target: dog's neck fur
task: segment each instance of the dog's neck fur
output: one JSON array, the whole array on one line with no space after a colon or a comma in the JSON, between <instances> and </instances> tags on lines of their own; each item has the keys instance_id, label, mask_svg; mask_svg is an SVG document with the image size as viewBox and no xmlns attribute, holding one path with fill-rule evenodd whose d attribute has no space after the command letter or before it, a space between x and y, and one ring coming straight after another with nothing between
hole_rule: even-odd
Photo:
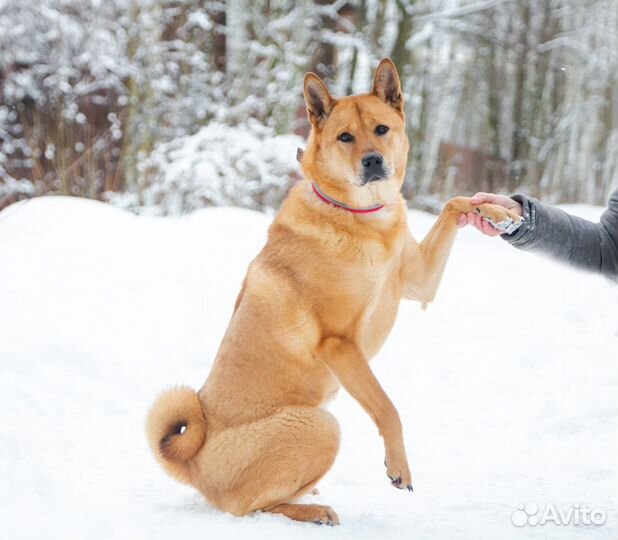
<instances>
[{"instance_id":1,"label":"dog's neck fur","mask_svg":"<svg viewBox=\"0 0 618 540\"><path fill-rule=\"evenodd\" d=\"M384 203L377 203L367 207L353 207L335 199L323 192L315 182L312 182L312 188L316 196L325 203L337 208L356 214L365 214L377 212L384 208Z\"/></svg>"},{"instance_id":2,"label":"dog's neck fur","mask_svg":"<svg viewBox=\"0 0 618 540\"><path fill-rule=\"evenodd\" d=\"M372 252L385 250L378 258L389 258L394 255L393 250L405 235L407 228L407 207L401 194L393 201L386 202L383 209L378 212L363 214L350 213L326 204L315 196L311 186L311 181L306 179L300 181L291 189L274 221L271 232L275 231L277 224L289 229L302 236L318 238L323 242L324 238L332 239L331 248L335 251L348 248L347 241L353 242L360 254L365 248Z\"/></svg>"}]
</instances>

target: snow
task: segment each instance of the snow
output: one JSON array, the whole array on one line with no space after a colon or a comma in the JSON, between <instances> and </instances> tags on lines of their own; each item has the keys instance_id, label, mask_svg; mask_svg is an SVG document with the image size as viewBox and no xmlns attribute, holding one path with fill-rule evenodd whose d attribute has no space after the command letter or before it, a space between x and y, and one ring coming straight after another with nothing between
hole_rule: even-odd
<instances>
[{"instance_id":1,"label":"snow","mask_svg":"<svg viewBox=\"0 0 618 540\"><path fill-rule=\"evenodd\" d=\"M109 200L119 207L150 215L181 215L209 205L223 206L235 205L257 209L277 207L300 171L296 157L298 146L304 146L305 141L297 135L276 135L272 130L255 122L250 122L234 127L216 122L211 122L192 135L176 138L170 142L159 144L139 168L146 173L137 193L107 193Z\"/></svg>"},{"instance_id":2,"label":"snow","mask_svg":"<svg viewBox=\"0 0 618 540\"><path fill-rule=\"evenodd\" d=\"M342 446L334 467L319 485L321 495L308 498L331 505L340 514L341 528L325 528L263 513L238 519L209 507L197 492L168 478L148 451L144 430L145 413L159 391L178 382L199 387L208 373L247 265L263 244L270 217L253 211L230 208L206 209L181 218L141 218L97 201L48 197L15 204L0 214L0 382L2 428L0 432L0 518L2 539L146 539L171 538L340 539L547 538L615 538L617 531L617 292L615 284L515 250L503 242L466 229L460 233L436 301L424 313L416 303L402 303L396 326L372 367L400 412L414 481L413 494L392 489L384 472L382 442L366 414L343 390L331 407L342 426ZM519 503L553 504L565 511L577 503L607 512L608 523L597 527L543 525L515 527L510 520ZM436 218L411 210L410 227L419 239ZM601 209L577 205L570 210L594 219Z\"/></svg>"}]
</instances>

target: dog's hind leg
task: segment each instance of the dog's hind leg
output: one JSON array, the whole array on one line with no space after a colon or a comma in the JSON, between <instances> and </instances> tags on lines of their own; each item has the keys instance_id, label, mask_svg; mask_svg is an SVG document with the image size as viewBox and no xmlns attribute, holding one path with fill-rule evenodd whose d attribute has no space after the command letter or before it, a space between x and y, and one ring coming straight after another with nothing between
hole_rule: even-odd
<instances>
[{"instance_id":1,"label":"dog's hind leg","mask_svg":"<svg viewBox=\"0 0 618 540\"><path fill-rule=\"evenodd\" d=\"M339 525L339 518L333 509L328 506L313 504L296 504L284 503L265 510L272 513L280 513L294 520L300 521L313 522L317 524L322 524L331 526L335 525Z\"/></svg>"},{"instance_id":2,"label":"dog's hind leg","mask_svg":"<svg viewBox=\"0 0 618 540\"><path fill-rule=\"evenodd\" d=\"M333 415L319 407L284 407L273 415L251 423L227 429L208 438L204 448L195 462L197 467L194 484L214 506L237 515L242 515L258 510L283 514L292 519L327 524L338 524L338 518L330 507L312 504L292 504L297 498L311 491L332 465L339 448L339 426Z\"/></svg>"}]
</instances>

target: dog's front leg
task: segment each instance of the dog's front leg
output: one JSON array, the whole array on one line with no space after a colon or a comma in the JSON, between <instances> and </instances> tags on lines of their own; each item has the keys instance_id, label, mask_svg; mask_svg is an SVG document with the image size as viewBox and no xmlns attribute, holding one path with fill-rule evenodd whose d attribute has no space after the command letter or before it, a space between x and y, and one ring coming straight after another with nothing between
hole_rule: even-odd
<instances>
[{"instance_id":1,"label":"dog's front leg","mask_svg":"<svg viewBox=\"0 0 618 540\"><path fill-rule=\"evenodd\" d=\"M404 298L416 300L425 304L433 301L438 288L458 229L457 224L457 215L445 208L429 232L419 245L410 233L406 239L401 266L402 294Z\"/></svg>"},{"instance_id":2,"label":"dog's front leg","mask_svg":"<svg viewBox=\"0 0 618 540\"><path fill-rule=\"evenodd\" d=\"M468 197L457 197L447 202L437 221L419 245L409 233L404 249L400 274L402 281L402 294L404 298L417 300L425 304L433 301L441 280L458 228L457 221L459 216L471 212L478 212L485 218L497 226L511 227L520 224L521 218L512 212L498 205L488 204L473 205Z\"/></svg>"},{"instance_id":3,"label":"dog's front leg","mask_svg":"<svg viewBox=\"0 0 618 540\"><path fill-rule=\"evenodd\" d=\"M412 482L403 440L402 427L398 412L373 373L366 358L358 346L350 340L338 337L330 337L323 340L317 352L342 385L361 405L373 420L384 440L386 459L387 474L396 488L412 490Z\"/></svg>"}]
</instances>

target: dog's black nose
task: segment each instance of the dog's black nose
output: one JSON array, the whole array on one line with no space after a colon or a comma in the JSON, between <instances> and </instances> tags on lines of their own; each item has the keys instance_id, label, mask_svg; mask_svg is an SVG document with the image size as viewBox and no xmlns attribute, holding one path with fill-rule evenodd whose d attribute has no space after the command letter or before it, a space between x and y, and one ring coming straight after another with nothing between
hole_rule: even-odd
<instances>
[{"instance_id":1,"label":"dog's black nose","mask_svg":"<svg viewBox=\"0 0 618 540\"><path fill-rule=\"evenodd\" d=\"M363 156L361 160L363 167L362 173L363 183L366 183L385 179L386 173L384 166L384 160L382 156L376 152L372 152Z\"/></svg>"},{"instance_id":2,"label":"dog's black nose","mask_svg":"<svg viewBox=\"0 0 618 540\"><path fill-rule=\"evenodd\" d=\"M383 159L381 155L376 153L370 153L363 156L362 161L363 166L367 169L374 167L382 167L383 163Z\"/></svg>"}]
</instances>

